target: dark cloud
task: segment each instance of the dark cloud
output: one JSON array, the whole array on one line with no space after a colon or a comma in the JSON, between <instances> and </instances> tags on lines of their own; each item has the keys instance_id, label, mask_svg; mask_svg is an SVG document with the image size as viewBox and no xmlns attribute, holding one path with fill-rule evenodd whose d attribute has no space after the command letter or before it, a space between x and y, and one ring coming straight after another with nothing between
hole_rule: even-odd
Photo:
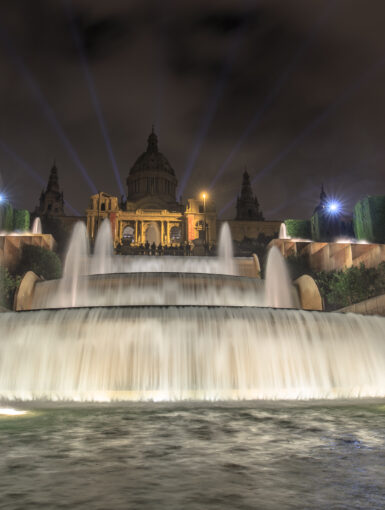
<instances>
[{"instance_id":1,"label":"dark cloud","mask_svg":"<svg viewBox=\"0 0 385 510\"><path fill-rule=\"evenodd\" d=\"M199 28L208 29L219 33L220 34L227 34L232 32L241 26L244 22L244 16L238 12L235 11L231 13L223 13L216 11L206 14L197 20L197 27Z\"/></svg>"},{"instance_id":2,"label":"dark cloud","mask_svg":"<svg viewBox=\"0 0 385 510\"><path fill-rule=\"evenodd\" d=\"M89 58L99 58L108 56L111 52L116 50L123 40L129 38L130 30L129 26L117 17L106 17L96 20L88 20L86 15L74 14L73 21L80 35L81 40L86 53Z\"/></svg>"},{"instance_id":3,"label":"dark cloud","mask_svg":"<svg viewBox=\"0 0 385 510\"><path fill-rule=\"evenodd\" d=\"M250 122L288 70L283 86L240 148L213 191L219 210L239 191L241 176L245 164L253 176L259 175L318 117L377 61L385 56L385 36L382 25L385 9L383 0L374 0L367 5L360 0L325 1L321 0L263 0L254 3L219 0L213 4L204 0L184 1L71 0L73 17L81 38L123 183L133 162L144 149L151 124L155 121L161 150L170 160L181 179L203 119L230 55L234 51L218 106L184 193L185 199L208 186ZM364 194L385 193L383 143L385 132L383 113L385 106L385 65L327 117L281 160L255 182L255 190L267 216L308 216L313 209L321 182L332 192L346 194L348 208ZM47 0L3 0L0 5L0 24L8 34L16 53L25 63L97 188L118 194L118 189L94 110L63 2ZM49 121L4 42L0 47L0 138L29 163L45 180L53 157L57 158L61 183L68 201L81 211L86 207L90 189ZM9 182L19 206L26 204L31 210L37 202L41 186L4 152L0 152L0 169L4 183ZM300 51L302 55L290 69L290 61ZM328 8L330 13L317 29Z\"/></svg>"}]
</instances>

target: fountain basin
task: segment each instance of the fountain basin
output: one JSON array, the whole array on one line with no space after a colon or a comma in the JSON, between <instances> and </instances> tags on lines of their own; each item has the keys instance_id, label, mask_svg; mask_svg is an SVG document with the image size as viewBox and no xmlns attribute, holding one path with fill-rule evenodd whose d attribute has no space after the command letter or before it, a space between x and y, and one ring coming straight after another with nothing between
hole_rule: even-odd
<instances>
[{"instance_id":1,"label":"fountain basin","mask_svg":"<svg viewBox=\"0 0 385 510\"><path fill-rule=\"evenodd\" d=\"M78 277L75 290L75 298L70 289L66 289L64 280L39 281L35 284L32 297L22 309L37 309L93 306L179 305L250 306L263 306L263 297L264 283L261 279L225 275L198 273L149 273L140 272L136 273L117 273L83 276Z\"/></svg>"}]
</instances>

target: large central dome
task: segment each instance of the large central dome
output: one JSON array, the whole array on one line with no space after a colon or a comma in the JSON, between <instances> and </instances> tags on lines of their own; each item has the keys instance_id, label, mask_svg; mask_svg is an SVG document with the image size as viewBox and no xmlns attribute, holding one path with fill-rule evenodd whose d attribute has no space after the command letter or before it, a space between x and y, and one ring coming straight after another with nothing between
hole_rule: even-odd
<instances>
[{"instance_id":1,"label":"large central dome","mask_svg":"<svg viewBox=\"0 0 385 510\"><path fill-rule=\"evenodd\" d=\"M148 198L145 202L147 207L150 207L152 202L155 208L161 206L161 202L168 204L176 204L176 193L177 181L174 171L166 157L158 150L158 139L153 129L148 138L148 143L147 150L142 154L138 158L130 170L127 180L127 184L128 190L127 197L129 201L136 201Z\"/></svg>"}]
</instances>

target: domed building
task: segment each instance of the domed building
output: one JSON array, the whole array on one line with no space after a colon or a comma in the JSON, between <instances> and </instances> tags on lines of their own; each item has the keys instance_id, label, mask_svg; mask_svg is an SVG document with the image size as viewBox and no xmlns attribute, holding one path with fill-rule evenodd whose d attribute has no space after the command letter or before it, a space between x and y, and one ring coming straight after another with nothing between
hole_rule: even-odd
<instances>
[{"instance_id":1,"label":"domed building","mask_svg":"<svg viewBox=\"0 0 385 510\"><path fill-rule=\"evenodd\" d=\"M130 170L126 181L127 185L127 201L119 201L118 197L102 192L91 196L89 207L86 211L87 219L87 227L90 238L94 241L101 221L108 216L110 220L113 232L115 246L122 245L139 246L147 243L165 246L178 246L199 239L206 241L209 246L216 243L217 218L214 204L208 201L189 199L186 205L178 202L176 197L177 179L174 170L166 157L158 149L158 139L153 129L148 138L147 149L139 156Z\"/></svg>"},{"instance_id":2,"label":"domed building","mask_svg":"<svg viewBox=\"0 0 385 510\"><path fill-rule=\"evenodd\" d=\"M148 138L148 143L147 150L141 154L132 167L127 178L127 200L136 204L136 207L147 208L156 208L176 210L180 210L180 204L177 203L176 196L177 180L174 171L166 157L158 150L158 140L156 135L153 130Z\"/></svg>"}]
</instances>

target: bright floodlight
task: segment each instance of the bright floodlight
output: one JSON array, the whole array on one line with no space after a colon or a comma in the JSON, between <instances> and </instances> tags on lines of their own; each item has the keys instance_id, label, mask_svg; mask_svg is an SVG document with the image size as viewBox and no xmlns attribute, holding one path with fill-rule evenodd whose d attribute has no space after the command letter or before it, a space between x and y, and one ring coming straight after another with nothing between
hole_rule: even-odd
<instances>
[{"instance_id":1,"label":"bright floodlight","mask_svg":"<svg viewBox=\"0 0 385 510\"><path fill-rule=\"evenodd\" d=\"M2 203L5 199L4 195L1 193L0 194L0 203Z\"/></svg>"},{"instance_id":2,"label":"bright floodlight","mask_svg":"<svg viewBox=\"0 0 385 510\"><path fill-rule=\"evenodd\" d=\"M335 214L339 212L340 210L340 205L339 203L335 201L332 201L327 204L327 209L331 214Z\"/></svg>"}]
</instances>

